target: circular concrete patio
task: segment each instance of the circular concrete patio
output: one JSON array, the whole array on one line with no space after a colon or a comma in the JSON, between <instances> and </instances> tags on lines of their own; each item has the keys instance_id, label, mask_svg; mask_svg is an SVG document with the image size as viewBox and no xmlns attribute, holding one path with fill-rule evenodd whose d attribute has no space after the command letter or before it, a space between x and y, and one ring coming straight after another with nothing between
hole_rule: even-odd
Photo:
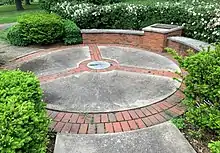
<instances>
[{"instance_id":1,"label":"circular concrete patio","mask_svg":"<svg viewBox=\"0 0 220 153\"><path fill-rule=\"evenodd\" d=\"M126 131L126 128L133 130L138 128L142 128L163 122L170 119L170 116L176 116L183 113L183 109L179 107L179 103L183 95L176 89L180 87L181 83L172 78L179 77L175 72L180 72L179 67L171 60L158 54L145 50L128 47L110 45L100 46L93 44L91 45L83 45L45 50L22 57L17 59L20 69L24 71L33 71L39 78L41 82L41 86L44 92L44 99L47 103L48 112L54 123L51 128L58 132L89 133L119 132Z\"/></svg>"}]
</instances>

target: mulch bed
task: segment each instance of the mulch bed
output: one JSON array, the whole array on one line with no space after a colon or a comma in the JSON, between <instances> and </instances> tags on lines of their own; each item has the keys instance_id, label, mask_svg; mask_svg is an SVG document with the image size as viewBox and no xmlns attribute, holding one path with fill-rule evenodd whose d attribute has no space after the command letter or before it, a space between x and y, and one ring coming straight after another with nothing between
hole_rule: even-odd
<instances>
[{"instance_id":1,"label":"mulch bed","mask_svg":"<svg viewBox=\"0 0 220 153\"><path fill-rule=\"evenodd\" d=\"M54 151L56 136L56 132L50 132L48 133L49 143L47 148L47 152L45 153L53 153Z\"/></svg>"},{"instance_id":2,"label":"mulch bed","mask_svg":"<svg viewBox=\"0 0 220 153\"><path fill-rule=\"evenodd\" d=\"M187 128L180 130L185 137L189 142L195 150L198 153L210 153L210 151L208 147L208 143L213 139L215 138L215 135L214 135L210 133L206 133L205 136L206 137L199 138L195 138L191 135L189 131L191 130L190 128Z\"/></svg>"},{"instance_id":3,"label":"mulch bed","mask_svg":"<svg viewBox=\"0 0 220 153\"><path fill-rule=\"evenodd\" d=\"M210 153L209 148L208 150L207 143L206 145L203 141L194 139L192 138L188 138L186 137L189 142L190 143L197 153Z\"/></svg>"}]
</instances>

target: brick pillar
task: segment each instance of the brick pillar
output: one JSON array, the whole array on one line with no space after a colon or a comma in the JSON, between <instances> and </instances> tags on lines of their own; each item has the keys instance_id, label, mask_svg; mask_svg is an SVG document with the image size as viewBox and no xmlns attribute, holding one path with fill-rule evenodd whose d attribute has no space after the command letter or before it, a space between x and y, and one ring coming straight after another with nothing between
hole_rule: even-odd
<instances>
[{"instance_id":1,"label":"brick pillar","mask_svg":"<svg viewBox=\"0 0 220 153\"><path fill-rule=\"evenodd\" d=\"M174 25L160 24L155 24L148 27L146 27L142 29L144 32L144 36L142 36L143 42L140 46L143 48L158 52L162 52L165 50L163 49L167 47L168 40L166 39L170 36L181 36L183 28L184 27Z\"/></svg>"}]
</instances>

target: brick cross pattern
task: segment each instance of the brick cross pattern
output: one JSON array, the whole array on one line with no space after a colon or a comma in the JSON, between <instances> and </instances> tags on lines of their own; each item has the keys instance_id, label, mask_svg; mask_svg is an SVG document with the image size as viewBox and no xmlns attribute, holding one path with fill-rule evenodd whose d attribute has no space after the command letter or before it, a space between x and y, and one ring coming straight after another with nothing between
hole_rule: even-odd
<instances>
[{"instance_id":1,"label":"brick cross pattern","mask_svg":"<svg viewBox=\"0 0 220 153\"><path fill-rule=\"evenodd\" d=\"M185 109L181 102L185 95L181 92L184 88L183 83L180 87L180 90L176 90L173 94L166 98L150 105L138 108L119 111L102 112L100 113L92 112L86 113L60 111L49 109L47 109L48 115L52 120L52 124L50 125L50 129L57 132L67 133L82 134L98 134L113 133L130 131L144 128L152 126L169 120L175 117L183 114ZM56 47L58 48L43 49L26 55L18 58L13 61L17 64L27 62L34 58L54 52L58 52L68 48L79 46L89 46L90 59L81 62L78 67L69 69L58 73L47 75L39 76L40 83L44 83L75 74L82 72L105 72L115 70L145 74L174 78L179 77L176 73L162 70L149 69L131 66L123 66L115 60L109 59L104 59L101 54L97 44L81 44L83 45L66 46ZM86 65L93 61L105 61L111 63L111 66L105 69L97 70L91 69Z\"/></svg>"}]
</instances>

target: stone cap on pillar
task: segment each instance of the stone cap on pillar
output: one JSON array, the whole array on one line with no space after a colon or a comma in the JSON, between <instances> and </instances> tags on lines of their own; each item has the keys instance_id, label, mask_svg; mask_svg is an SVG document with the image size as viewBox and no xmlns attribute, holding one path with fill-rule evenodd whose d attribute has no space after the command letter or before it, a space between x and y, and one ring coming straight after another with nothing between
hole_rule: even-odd
<instances>
[{"instance_id":1,"label":"stone cap on pillar","mask_svg":"<svg viewBox=\"0 0 220 153\"><path fill-rule=\"evenodd\" d=\"M143 28L142 30L146 32L153 32L157 33L166 34L176 31L183 30L184 27L182 26L167 24L160 24L156 23L158 24L154 24L150 26Z\"/></svg>"}]
</instances>

